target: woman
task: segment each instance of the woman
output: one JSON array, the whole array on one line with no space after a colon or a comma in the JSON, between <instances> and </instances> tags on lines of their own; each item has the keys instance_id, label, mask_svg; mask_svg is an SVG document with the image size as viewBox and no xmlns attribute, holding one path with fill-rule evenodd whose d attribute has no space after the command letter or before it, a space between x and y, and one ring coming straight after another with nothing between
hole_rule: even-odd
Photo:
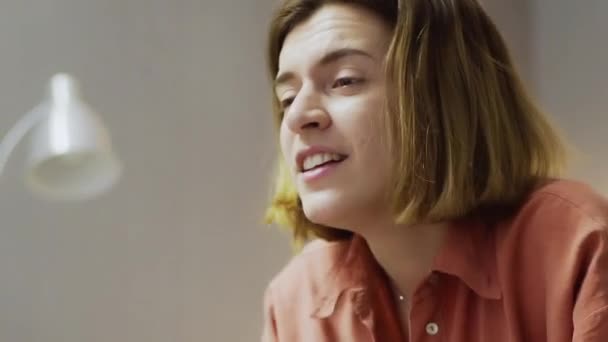
<instances>
[{"instance_id":1,"label":"woman","mask_svg":"<svg viewBox=\"0 0 608 342\"><path fill-rule=\"evenodd\" d=\"M274 82L274 105L282 153L276 190L267 219L293 229L295 242L307 245L270 283L265 296L265 323L262 341L309 341L608 341L608 203L585 185L557 178L564 163L564 147L556 132L527 96L502 39L476 0L286 0L272 19L268 62Z\"/></svg>"}]
</instances>

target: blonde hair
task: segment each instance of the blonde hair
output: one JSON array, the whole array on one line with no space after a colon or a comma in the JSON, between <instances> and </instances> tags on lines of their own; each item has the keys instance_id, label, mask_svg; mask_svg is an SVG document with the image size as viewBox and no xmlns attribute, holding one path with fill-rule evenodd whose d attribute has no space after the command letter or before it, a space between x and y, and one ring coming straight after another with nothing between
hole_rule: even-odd
<instances>
[{"instance_id":1,"label":"blonde hair","mask_svg":"<svg viewBox=\"0 0 608 342\"><path fill-rule=\"evenodd\" d=\"M456 219L471 215L494 217L510 214L536 185L560 174L566 162L565 147L558 133L529 97L518 75L502 37L489 17L476 0L400 0L347 0L288 0L283 2L275 14L270 27L268 56L271 77L276 76L282 44L290 31L328 3L343 3L361 7L377 15L393 28L393 35L386 59L387 90L386 111L382 114L388 151L393 157L390 199L396 223L411 224ZM299 197L281 156L272 201L266 213L267 222L292 228L295 243L300 244L313 236L333 240L348 238L353 233L312 223L304 215ZM281 105L273 94L273 111L278 130L282 117Z\"/></svg>"}]
</instances>

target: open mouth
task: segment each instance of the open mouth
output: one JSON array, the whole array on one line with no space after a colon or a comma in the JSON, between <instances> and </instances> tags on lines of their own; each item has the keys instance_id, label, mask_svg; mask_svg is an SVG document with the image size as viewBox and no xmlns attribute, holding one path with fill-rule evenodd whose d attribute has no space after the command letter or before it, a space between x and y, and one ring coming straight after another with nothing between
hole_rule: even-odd
<instances>
[{"instance_id":1,"label":"open mouth","mask_svg":"<svg viewBox=\"0 0 608 342\"><path fill-rule=\"evenodd\" d=\"M328 166L335 164L339 164L347 158L347 156L333 153L319 153L306 157L303 161L301 169L302 172L308 172Z\"/></svg>"}]
</instances>

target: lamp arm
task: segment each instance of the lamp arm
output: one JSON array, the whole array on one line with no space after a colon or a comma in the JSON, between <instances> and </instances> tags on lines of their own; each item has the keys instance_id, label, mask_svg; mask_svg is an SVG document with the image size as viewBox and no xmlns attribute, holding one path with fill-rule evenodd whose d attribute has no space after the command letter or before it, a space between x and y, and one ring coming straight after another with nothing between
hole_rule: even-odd
<instances>
[{"instance_id":1,"label":"lamp arm","mask_svg":"<svg viewBox=\"0 0 608 342\"><path fill-rule=\"evenodd\" d=\"M0 143L0 176L2 175L7 161L17 145L30 130L39 122L46 117L40 107L36 107L19 119L15 124L8 132Z\"/></svg>"}]
</instances>

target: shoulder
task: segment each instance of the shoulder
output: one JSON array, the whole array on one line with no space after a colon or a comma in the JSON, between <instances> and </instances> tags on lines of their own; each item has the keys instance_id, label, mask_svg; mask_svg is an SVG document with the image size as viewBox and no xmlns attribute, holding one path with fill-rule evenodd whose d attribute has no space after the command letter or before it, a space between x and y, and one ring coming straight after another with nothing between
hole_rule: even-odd
<instances>
[{"instance_id":1,"label":"shoulder","mask_svg":"<svg viewBox=\"0 0 608 342\"><path fill-rule=\"evenodd\" d=\"M558 180L547 184L537 189L532 193L513 217L497 228L498 264L503 291L507 291L511 298L526 297L520 301L525 305L550 308L549 314L556 312L567 312L572 314L578 332L583 333L597 328L599 323L605 324L608 320L608 200L588 186L574 181Z\"/></svg>"},{"instance_id":2,"label":"shoulder","mask_svg":"<svg viewBox=\"0 0 608 342\"><path fill-rule=\"evenodd\" d=\"M608 201L589 186L575 181L557 180L538 188L529 195L515 215L497 226L497 251L500 265L508 264L523 272L528 271L532 274L544 274L547 278L556 280L566 277L576 277L585 270L594 255L606 255L608 251Z\"/></svg>"},{"instance_id":3,"label":"shoulder","mask_svg":"<svg viewBox=\"0 0 608 342\"><path fill-rule=\"evenodd\" d=\"M314 306L329 286L332 279L331 275L340 262L346 257L352 240L329 242L322 240L315 240L308 243L301 252L294 256L280 272L271 280L267 289L267 296L271 296L273 304L285 307L293 307L291 311L304 308L310 311L314 310Z\"/></svg>"},{"instance_id":4,"label":"shoulder","mask_svg":"<svg viewBox=\"0 0 608 342\"><path fill-rule=\"evenodd\" d=\"M532 192L509 222L509 228L512 232L527 235L539 235L547 237L547 234L557 234L557 236L569 236L582 235L597 232L605 232L608 224L608 200L584 183L567 180L557 180L546 184Z\"/></svg>"},{"instance_id":5,"label":"shoulder","mask_svg":"<svg viewBox=\"0 0 608 342\"><path fill-rule=\"evenodd\" d=\"M605 226L608 220L608 200L586 184L580 182L568 180L558 180L547 184L533 192L527 204L532 205L535 203L542 204L541 208L551 210L561 208L567 210L563 213L578 216L594 221L601 225Z\"/></svg>"}]
</instances>

